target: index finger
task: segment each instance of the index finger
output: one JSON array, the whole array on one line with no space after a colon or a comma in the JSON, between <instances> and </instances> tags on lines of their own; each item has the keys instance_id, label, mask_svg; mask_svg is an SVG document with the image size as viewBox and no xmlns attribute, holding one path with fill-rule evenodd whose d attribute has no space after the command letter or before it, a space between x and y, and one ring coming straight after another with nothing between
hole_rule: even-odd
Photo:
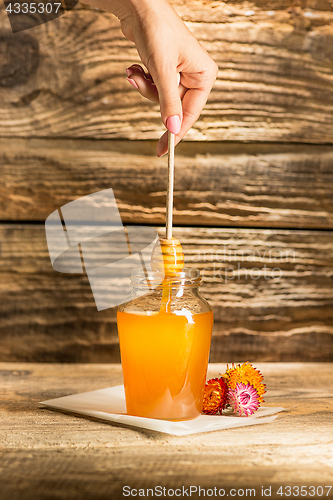
<instances>
[{"instance_id":1,"label":"index finger","mask_svg":"<svg viewBox=\"0 0 333 500\"><path fill-rule=\"evenodd\" d=\"M182 102L183 118L180 131L175 137L175 145L179 143L181 139L185 136L188 131L194 124L200 116L201 112L205 105L211 89L211 87L203 89L189 89L185 94ZM157 155L161 156L167 152L168 148L168 138L166 132L160 139L157 144Z\"/></svg>"}]
</instances>

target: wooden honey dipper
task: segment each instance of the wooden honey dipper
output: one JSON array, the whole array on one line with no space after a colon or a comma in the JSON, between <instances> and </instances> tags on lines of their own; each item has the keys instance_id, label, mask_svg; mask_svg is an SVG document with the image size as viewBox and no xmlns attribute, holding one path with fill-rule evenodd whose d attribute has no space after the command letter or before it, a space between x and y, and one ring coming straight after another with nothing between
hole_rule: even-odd
<instances>
[{"instance_id":1,"label":"wooden honey dipper","mask_svg":"<svg viewBox=\"0 0 333 500\"><path fill-rule=\"evenodd\" d=\"M172 220L173 202L174 180L174 134L168 132L168 176L167 191L166 214L166 238L161 238L159 242L155 247L152 253L151 266L153 270L164 270L165 278L167 278L182 270L184 266L184 255L182 247L178 239L172 237Z\"/></svg>"},{"instance_id":2,"label":"wooden honey dipper","mask_svg":"<svg viewBox=\"0 0 333 500\"><path fill-rule=\"evenodd\" d=\"M170 237L169 239L165 238L161 238L153 250L151 264L152 269L160 271L164 270L165 278L173 276L174 274L183 270L184 264L184 255L182 247L178 239Z\"/></svg>"}]
</instances>

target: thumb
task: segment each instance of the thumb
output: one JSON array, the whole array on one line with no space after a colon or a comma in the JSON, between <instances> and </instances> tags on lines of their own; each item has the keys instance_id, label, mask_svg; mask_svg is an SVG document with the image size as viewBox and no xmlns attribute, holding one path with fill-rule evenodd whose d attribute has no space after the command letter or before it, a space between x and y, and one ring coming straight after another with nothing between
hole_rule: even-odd
<instances>
[{"instance_id":1,"label":"thumb","mask_svg":"<svg viewBox=\"0 0 333 500\"><path fill-rule=\"evenodd\" d=\"M160 109L162 120L167 129L173 134L177 134L180 132L182 120L182 106L178 88L179 78L179 74L175 71L169 71L164 74L159 74L153 79L157 88L159 97Z\"/></svg>"}]
</instances>

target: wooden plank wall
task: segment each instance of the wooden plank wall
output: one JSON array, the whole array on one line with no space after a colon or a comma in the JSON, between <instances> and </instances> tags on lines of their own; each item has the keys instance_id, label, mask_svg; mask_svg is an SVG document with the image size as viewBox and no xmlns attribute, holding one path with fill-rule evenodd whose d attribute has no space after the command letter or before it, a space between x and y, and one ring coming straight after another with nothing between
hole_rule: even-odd
<instances>
[{"instance_id":1,"label":"wooden plank wall","mask_svg":"<svg viewBox=\"0 0 333 500\"><path fill-rule=\"evenodd\" d=\"M172 2L189 27L220 65L218 79L200 119L176 150L175 235L182 241L188 265L200 267L205 277L202 290L214 308L215 325L210 361L270 360L275 361L333 361L333 14L331 2L324 0L231 1L179 0ZM0 357L1 361L119 362L114 309L97 312L86 276L59 274L52 269L48 256L43 222L51 212L67 202L102 189L113 187L124 223L145 223L163 230L166 181L166 159L155 158L155 141L163 131L157 106L143 100L125 81L125 67L139 60L132 44L122 37L117 20L111 15L79 4L72 12L49 24L12 35L4 8L0 7Z\"/></svg>"}]
</instances>

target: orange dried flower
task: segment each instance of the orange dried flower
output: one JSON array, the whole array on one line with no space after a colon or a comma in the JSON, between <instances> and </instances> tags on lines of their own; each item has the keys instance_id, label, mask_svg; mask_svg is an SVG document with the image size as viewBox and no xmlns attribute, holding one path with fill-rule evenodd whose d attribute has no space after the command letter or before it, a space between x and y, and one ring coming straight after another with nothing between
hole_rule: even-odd
<instances>
[{"instance_id":1,"label":"orange dried flower","mask_svg":"<svg viewBox=\"0 0 333 500\"><path fill-rule=\"evenodd\" d=\"M250 362L246 362L241 365L239 364L236 365L232 364L232 368L227 367L224 377L226 377L228 387L233 390L236 390L236 383L249 384L256 390L258 395L258 399L260 403L264 402L263 395L266 391L266 386L263 382L263 376L259 370L253 367L253 366Z\"/></svg>"},{"instance_id":2,"label":"orange dried flower","mask_svg":"<svg viewBox=\"0 0 333 500\"><path fill-rule=\"evenodd\" d=\"M213 415L219 412L221 413L224 408L225 408L226 404L228 388L226 381L222 378L217 378L211 379L206 383L204 391L203 406L203 413Z\"/></svg>"}]
</instances>

